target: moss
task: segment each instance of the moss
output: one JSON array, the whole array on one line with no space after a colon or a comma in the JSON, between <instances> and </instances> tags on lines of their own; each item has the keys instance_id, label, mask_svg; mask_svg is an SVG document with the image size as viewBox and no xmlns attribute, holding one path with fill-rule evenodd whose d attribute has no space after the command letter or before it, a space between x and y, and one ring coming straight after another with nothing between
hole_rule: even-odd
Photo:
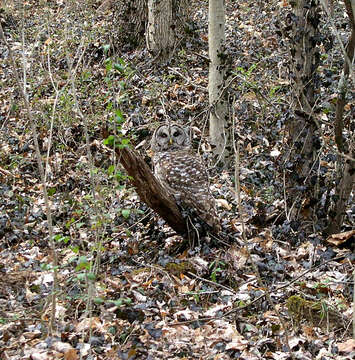
<instances>
[{"instance_id":1,"label":"moss","mask_svg":"<svg viewBox=\"0 0 355 360\"><path fill-rule=\"evenodd\" d=\"M314 326L329 329L338 327L343 325L343 319L341 314L335 310L331 309L324 301L311 301L303 299L301 296L296 295L289 297L286 303L287 309L295 324L297 327L301 322L305 321L309 323Z\"/></svg>"},{"instance_id":2,"label":"moss","mask_svg":"<svg viewBox=\"0 0 355 360\"><path fill-rule=\"evenodd\" d=\"M176 263L172 262L166 264L165 269L170 273L176 275L178 275L182 273L191 272L193 271L193 267L191 263L185 261L185 262Z\"/></svg>"}]
</instances>

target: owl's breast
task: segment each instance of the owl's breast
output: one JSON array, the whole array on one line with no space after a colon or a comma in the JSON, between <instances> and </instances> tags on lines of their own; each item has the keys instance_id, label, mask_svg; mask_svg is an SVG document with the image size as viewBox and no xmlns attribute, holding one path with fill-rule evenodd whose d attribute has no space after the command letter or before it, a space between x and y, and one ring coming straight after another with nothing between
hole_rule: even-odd
<instances>
[{"instance_id":1,"label":"owl's breast","mask_svg":"<svg viewBox=\"0 0 355 360\"><path fill-rule=\"evenodd\" d=\"M209 190L208 174L204 165L200 158L187 150L181 150L177 151L161 152L154 155L153 159L155 175L163 187L167 189L176 199L180 201L181 205L185 208L189 207L195 209L200 218L213 228L218 229L219 223L216 216L214 200Z\"/></svg>"},{"instance_id":2,"label":"owl's breast","mask_svg":"<svg viewBox=\"0 0 355 360\"><path fill-rule=\"evenodd\" d=\"M154 164L154 170L155 174L162 183L169 185L169 187L175 191L191 191L191 188L208 186L208 176L204 166L198 157L192 154L188 151L177 151L175 152L163 152L156 155L153 160Z\"/></svg>"}]
</instances>

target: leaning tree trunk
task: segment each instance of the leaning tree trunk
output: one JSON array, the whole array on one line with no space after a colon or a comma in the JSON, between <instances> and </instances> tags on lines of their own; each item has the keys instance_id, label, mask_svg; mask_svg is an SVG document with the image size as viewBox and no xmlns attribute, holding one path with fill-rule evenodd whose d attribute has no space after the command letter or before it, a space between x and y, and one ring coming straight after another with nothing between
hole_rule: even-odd
<instances>
[{"instance_id":1,"label":"leaning tree trunk","mask_svg":"<svg viewBox=\"0 0 355 360\"><path fill-rule=\"evenodd\" d=\"M159 182L143 159L134 150L127 147L115 149L121 163L124 167L131 179L132 184L134 185L141 200L154 210L178 233L186 236L189 232L186 221L183 217L176 203L174 198Z\"/></svg>"},{"instance_id":2,"label":"leaning tree trunk","mask_svg":"<svg viewBox=\"0 0 355 360\"><path fill-rule=\"evenodd\" d=\"M348 91L349 83L352 84L353 79L349 79L350 68L349 64L353 64L355 45L355 24L354 13L355 1L345 0L345 4L348 15L351 28L351 33L346 51L346 55L348 59L344 58L344 66L338 88L338 96L336 108L335 131L335 138L338 149L340 153L344 153L349 156L345 160L345 165L340 164L339 168L343 168L343 172L341 173L340 180L336 188L335 194L336 202L329 212L329 224L327 228L327 233L331 234L339 232L344 218L346 205L349 199L352 190L354 186L355 176L355 148L354 139L351 139L348 144L343 137L344 121L343 122L344 109L346 102L346 95ZM339 161L341 164L344 160L344 157L339 154Z\"/></svg>"},{"instance_id":3,"label":"leaning tree trunk","mask_svg":"<svg viewBox=\"0 0 355 360\"><path fill-rule=\"evenodd\" d=\"M146 41L147 47L151 54L162 59L166 59L174 48L175 42L175 38L173 30L173 11L172 7L173 5L172 0L148 0L148 23L146 35Z\"/></svg>"},{"instance_id":4,"label":"leaning tree trunk","mask_svg":"<svg viewBox=\"0 0 355 360\"><path fill-rule=\"evenodd\" d=\"M319 45L317 41L320 37L318 26L320 19L318 0L295 0L292 4L294 13L288 14L287 19L286 35L289 39L291 60L291 77L293 81L293 91L295 102L294 119L290 120L288 130L291 146L289 150L287 185L288 204L292 210L289 215L291 219L296 219L301 211L304 216L311 217L318 201L317 186L317 176L315 163L320 146L320 138L317 132L317 121L314 115L315 91L318 76L316 72L319 62Z\"/></svg>"},{"instance_id":5,"label":"leaning tree trunk","mask_svg":"<svg viewBox=\"0 0 355 360\"><path fill-rule=\"evenodd\" d=\"M225 42L225 5L224 0L209 0L209 32L208 36L209 42L209 57L210 61L209 72L209 86L208 84L209 94L210 115L209 124L209 133L215 161L225 162L228 156L228 148L230 148L228 131L228 111L225 90L226 65Z\"/></svg>"}]
</instances>

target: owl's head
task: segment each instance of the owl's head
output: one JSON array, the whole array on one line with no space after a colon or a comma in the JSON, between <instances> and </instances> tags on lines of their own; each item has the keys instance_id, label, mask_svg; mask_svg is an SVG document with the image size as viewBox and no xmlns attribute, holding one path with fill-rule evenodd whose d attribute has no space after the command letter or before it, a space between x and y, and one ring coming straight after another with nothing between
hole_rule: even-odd
<instances>
[{"instance_id":1,"label":"owl's head","mask_svg":"<svg viewBox=\"0 0 355 360\"><path fill-rule=\"evenodd\" d=\"M151 148L154 152L165 151L173 151L183 149L188 149L190 146L190 140L188 135L186 131L179 125L172 124L170 125L162 125L157 128L154 133L151 142Z\"/></svg>"}]
</instances>

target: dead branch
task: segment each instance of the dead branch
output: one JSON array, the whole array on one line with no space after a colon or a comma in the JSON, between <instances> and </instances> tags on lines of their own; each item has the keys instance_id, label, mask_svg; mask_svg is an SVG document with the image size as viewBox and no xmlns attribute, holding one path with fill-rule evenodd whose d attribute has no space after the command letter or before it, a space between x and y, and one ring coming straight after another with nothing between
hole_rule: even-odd
<instances>
[{"instance_id":1,"label":"dead branch","mask_svg":"<svg viewBox=\"0 0 355 360\"><path fill-rule=\"evenodd\" d=\"M188 231L186 222L181 213L172 195L168 193L166 189L162 187L142 157L130 148L126 147L121 149L116 148L116 152L122 165L127 171L128 175L132 177L132 183L135 187L140 199L161 216L168 224L168 225L178 233L182 235L187 235Z\"/></svg>"}]
</instances>

